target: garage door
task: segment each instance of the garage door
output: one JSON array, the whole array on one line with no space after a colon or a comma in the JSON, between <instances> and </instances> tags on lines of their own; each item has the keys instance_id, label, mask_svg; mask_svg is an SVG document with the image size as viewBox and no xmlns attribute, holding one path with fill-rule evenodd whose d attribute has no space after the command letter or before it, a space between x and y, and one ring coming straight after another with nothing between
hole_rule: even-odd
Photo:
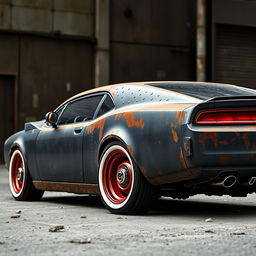
<instances>
[{"instance_id":1,"label":"garage door","mask_svg":"<svg viewBox=\"0 0 256 256\"><path fill-rule=\"evenodd\" d=\"M239 26L229 25L217 25L216 29L215 52L215 72L214 80L218 82L232 83L256 89L256 28Z\"/></svg>"}]
</instances>

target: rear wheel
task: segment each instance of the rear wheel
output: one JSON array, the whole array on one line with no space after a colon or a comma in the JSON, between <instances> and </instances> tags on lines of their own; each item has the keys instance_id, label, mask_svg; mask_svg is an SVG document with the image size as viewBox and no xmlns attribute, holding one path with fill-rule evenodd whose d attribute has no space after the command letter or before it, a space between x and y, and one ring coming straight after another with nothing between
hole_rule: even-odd
<instances>
[{"instance_id":1,"label":"rear wheel","mask_svg":"<svg viewBox=\"0 0 256 256\"><path fill-rule=\"evenodd\" d=\"M22 153L19 149L17 149L12 153L9 166L9 183L11 192L13 197L17 200L40 200L43 195L44 191L40 191L35 189L32 182L31 178Z\"/></svg>"},{"instance_id":2,"label":"rear wheel","mask_svg":"<svg viewBox=\"0 0 256 256\"><path fill-rule=\"evenodd\" d=\"M155 199L154 190L152 185L148 183L133 160L124 146L118 142L113 142L108 145L104 151L101 157L99 169L99 186L101 198L104 204L112 213L121 214L133 214L146 211L150 208L150 203Z\"/></svg>"}]
</instances>

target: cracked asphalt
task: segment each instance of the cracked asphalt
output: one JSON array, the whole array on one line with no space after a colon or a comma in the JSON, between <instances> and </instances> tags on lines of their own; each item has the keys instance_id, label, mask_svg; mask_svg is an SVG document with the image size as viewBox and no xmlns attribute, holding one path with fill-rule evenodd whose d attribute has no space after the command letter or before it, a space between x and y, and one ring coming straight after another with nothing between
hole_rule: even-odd
<instances>
[{"instance_id":1,"label":"cracked asphalt","mask_svg":"<svg viewBox=\"0 0 256 256\"><path fill-rule=\"evenodd\" d=\"M245 198L195 196L185 201L173 200L163 197L148 215L136 216L123 216L110 214L103 206L99 197L85 196L64 193L46 192L42 200L38 202L18 202L13 199L9 191L7 170L2 166L0 170L0 255L8 256L15 255L134 255L230 255L256 255L256 195L252 194ZM49 232L49 229L57 226L62 226L58 232Z\"/></svg>"}]
</instances>

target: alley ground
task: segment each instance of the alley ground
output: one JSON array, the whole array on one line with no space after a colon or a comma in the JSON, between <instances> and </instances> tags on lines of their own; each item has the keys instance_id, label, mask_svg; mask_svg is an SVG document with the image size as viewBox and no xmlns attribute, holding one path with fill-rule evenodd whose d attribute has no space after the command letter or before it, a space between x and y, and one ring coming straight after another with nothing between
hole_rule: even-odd
<instances>
[{"instance_id":1,"label":"alley ground","mask_svg":"<svg viewBox=\"0 0 256 256\"><path fill-rule=\"evenodd\" d=\"M47 192L40 202L16 202L10 194L8 184L8 171L2 166L0 170L0 255L8 256L15 255L103 255L173 255L177 256L184 255L256 255L256 195L252 194L246 198L216 197L196 196L184 201L174 200L162 198L150 213L142 216L123 216L110 214L103 206L98 197L82 196L64 193ZM61 225L65 228L59 232L49 232L49 228Z\"/></svg>"}]
</instances>

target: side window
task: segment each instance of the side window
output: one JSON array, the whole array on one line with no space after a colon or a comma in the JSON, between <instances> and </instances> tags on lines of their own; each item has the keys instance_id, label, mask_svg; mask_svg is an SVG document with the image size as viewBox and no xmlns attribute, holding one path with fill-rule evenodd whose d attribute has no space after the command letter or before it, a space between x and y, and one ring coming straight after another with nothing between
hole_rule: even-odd
<instances>
[{"instance_id":1,"label":"side window","mask_svg":"<svg viewBox=\"0 0 256 256\"><path fill-rule=\"evenodd\" d=\"M75 102L68 104L64 111L60 117L58 124L67 124L81 122L85 121L90 120L92 119L96 109L97 108L99 103L103 96L101 95L99 96L94 96L75 101Z\"/></svg>"},{"instance_id":2,"label":"side window","mask_svg":"<svg viewBox=\"0 0 256 256\"><path fill-rule=\"evenodd\" d=\"M106 113L114 108L114 104L112 100L108 94L100 108L98 113L97 116L98 117Z\"/></svg>"}]
</instances>

